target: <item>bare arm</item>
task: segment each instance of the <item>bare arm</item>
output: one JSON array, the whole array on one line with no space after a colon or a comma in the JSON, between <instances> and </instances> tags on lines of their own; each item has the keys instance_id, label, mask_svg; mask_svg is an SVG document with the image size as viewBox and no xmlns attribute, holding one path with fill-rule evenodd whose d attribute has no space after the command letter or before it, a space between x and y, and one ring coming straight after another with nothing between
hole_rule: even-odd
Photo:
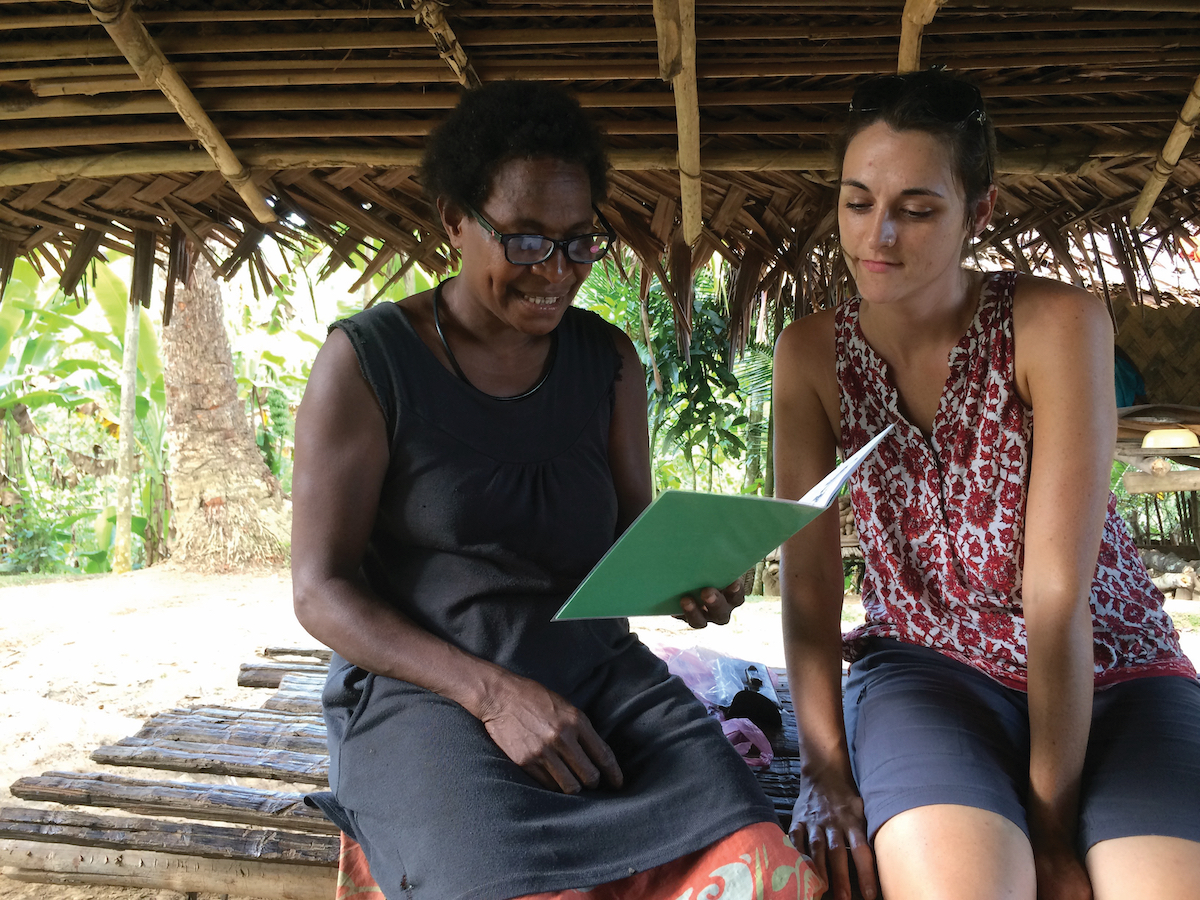
<instances>
[{"instance_id":1,"label":"bare arm","mask_svg":"<svg viewBox=\"0 0 1200 900\"><path fill-rule=\"evenodd\" d=\"M293 500L292 568L295 614L303 626L314 636L348 660L372 672L416 684L455 701L481 720L501 749L542 784L569 792L597 785L602 778L616 786L622 779L611 750L599 739L581 712L540 685L463 651L425 631L374 594L361 577L360 567L375 519L389 456L383 413L361 373L348 337L335 329L319 353L297 416Z\"/></svg>"},{"instance_id":2,"label":"bare arm","mask_svg":"<svg viewBox=\"0 0 1200 900\"><path fill-rule=\"evenodd\" d=\"M1113 386L1113 336L1107 312L1094 296L1057 282L1021 278L1014 304L1018 391L1033 407L1035 436L1026 511L1022 592L1028 639L1028 690L1031 738L1029 820L1038 868L1039 894L1057 897L1090 896L1074 848L1080 779L1089 732L1093 692L1093 634L1089 600L1105 517L1116 419ZM1080 867L1072 876L1070 859Z\"/></svg>"},{"instance_id":3,"label":"bare arm","mask_svg":"<svg viewBox=\"0 0 1200 900\"><path fill-rule=\"evenodd\" d=\"M837 512L831 508L791 539L781 549L781 584L785 653L801 745L802 787L790 830L798 846L805 846L836 898L850 897L847 848L854 857L864 897L877 896L873 857L867 840L864 810L853 779L844 728L841 699L841 613L843 585ZM789 326L779 338L775 353L773 399L774 407L776 496L796 500L834 467L839 409L832 314L816 314Z\"/></svg>"},{"instance_id":4,"label":"bare arm","mask_svg":"<svg viewBox=\"0 0 1200 900\"><path fill-rule=\"evenodd\" d=\"M609 462L617 495L618 508L617 538L654 499L650 466L646 385L641 362L631 341L621 330L612 326L613 338L622 359L622 367L615 386L615 400L609 432Z\"/></svg>"}]
</instances>

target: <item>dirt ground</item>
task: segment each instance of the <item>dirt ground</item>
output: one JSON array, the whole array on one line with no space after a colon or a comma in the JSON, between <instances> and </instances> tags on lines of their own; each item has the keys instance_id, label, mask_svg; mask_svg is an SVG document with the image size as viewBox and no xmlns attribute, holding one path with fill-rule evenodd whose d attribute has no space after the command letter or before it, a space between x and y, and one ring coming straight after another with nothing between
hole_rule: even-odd
<instances>
[{"instance_id":1,"label":"dirt ground","mask_svg":"<svg viewBox=\"0 0 1200 900\"><path fill-rule=\"evenodd\" d=\"M0 587L0 806L12 801L7 788L18 777L56 770L96 771L106 769L88 759L92 749L135 733L150 714L175 707L198 705L259 706L271 692L235 686L239 664L254 660L263 646L316 646L292 616L288 573L270 570L224 574L198 574L166 565L134 573ZM768 665L783 665L777 598L752 598L728 626L695 632L671 620L639 620L634 623L646 642L685 647L699 645ZM184 895L172 891L24 884L0 877L0 899L17 900L180 900ZM1184 632L1185 651L1200 661L1200 631ZM1188 623L1197 622L1200 602L1167 608L1186 613ZM166 778L193 777L167 773Z\"/></svg>"}]
</instances>

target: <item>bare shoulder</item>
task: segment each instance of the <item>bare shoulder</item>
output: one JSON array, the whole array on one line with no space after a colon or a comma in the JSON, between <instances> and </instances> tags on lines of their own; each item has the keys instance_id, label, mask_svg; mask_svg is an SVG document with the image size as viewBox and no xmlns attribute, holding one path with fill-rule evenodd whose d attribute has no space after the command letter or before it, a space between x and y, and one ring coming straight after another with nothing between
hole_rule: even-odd
<instances>
[{"instance_id":1,"label":"bare shoulder","mask_svg":"<svg viewBox=\"0 0 1200 900\"><path fill-rule=\"evenodd\" d=\"M804 317L788 325L779 336L775 349L775 364L797 374L804 374L818 381L824 372L834 377L836 365L835 310L824 310Z\"/></svg>"},{"instance_id":2,"label":"bare shoulder","mask_svg":"<svg viewBox=\"0 0 1200 900\"><path fill-rule=\"evenodd\" d=\"M1108 332L1111 338L1111 322L1103 301L1093 293L1056 280L1021 274L1017 279L1013 302L1014 327L1025 339L1035 342L1051 339L1065 331L1080 330Z\"/></svg>"},{"instance_id":3,"label":"bare shoulder","mask_svg":"<svg viewBox=\"0 0 1200 900\"><path fill-rule=\"evenodd\" d=\"M1019 276L1014 294L1013 311L1016 386L1023 401L1029 405L1073 393L1078 397L1094 384L1106 384L1110 398L1112 389L1113 329L1108 312L1102 300L1087 291L1049 279Z\"/></svg>"},{"instance_id":4,"label":"bare shoulder","mask_svg":"<svg viewBox=\"0 0 1200 900\"><path fill-rule=\"evenodd\" d=\"M348 336L339 328L332 329L314 361L297 417L298 424L310 425L317 421L336 431L346 428L357 430L365 428L383 430L384 416L377 397L364 376L357 354Z\"/></svg>"}]
</instances>

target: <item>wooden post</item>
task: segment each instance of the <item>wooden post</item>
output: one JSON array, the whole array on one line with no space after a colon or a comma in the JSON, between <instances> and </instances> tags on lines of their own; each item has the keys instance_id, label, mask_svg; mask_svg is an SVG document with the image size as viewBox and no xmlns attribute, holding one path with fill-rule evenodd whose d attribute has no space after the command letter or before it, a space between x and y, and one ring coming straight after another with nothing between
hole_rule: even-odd
<instances>
[{"instance_id":1,"label":"wooden post","mask_svg":"<svg viewBox=\"0 0 1200 900\"><path fill-rule=\"evenodd\" d=\"M432 36L440 56L445 60L461 84L468 88L478 87L482 83L455 33L447 21L442 8L444 4L436 0L415 0L413 7L418 22L426 27Z\"/></svg>"},{"instance_id":2,"label":"wooden post","mask_svg":"<svg viewBox=\"0 0 1200 900\"><path fill-rule=\"evenodd\" d=\"M1145 222L1157 198L1173 172L1200 119L1200 77L1198 77L1185 101L1184 105L1145 185L1130 215L1130 224L1135 227Z\"/></svg>"},{"instance_id":3,"label":"wooden post","mask_svg":"<svg viewBox=\"0 0 1200 900\"><path fill-rule=\"evenodd\" d=\"M1130 494L1143 493L1154 494L1167 491L1191 491L1200 490L1200 470L1192 470L1186 471L1172 470L1159 475L1131 470L1123 474L1122 479L1125 490Z\"/></svg>"},{"instance_id":4,"label":"wooden post","mask_svg":"<svg viewBox=\"0 0 1200 900\"><path fill-rule=\"evenodd\" d=\"M920 67L921 48L923 28L932 21L938 9L949 0L906 0L902 16L902 27L897 72L901 74L919 71Z\"/></svg>"},{"instance_id":5,"label":"wooden post","mask_svg":"<svg viewBox=\"0 0 1200 900\"><path fill-rule=\"evenodd\" d=\"M172 104L184 121L259 222L269 223L277 220L264 196L176 70L155 43L136 14L131 11L130 0L88 0L89 8L103 26L143 82L157 86Z\"/></svg>"},{"instance_id":6,"label":"wooden post","mask_svg":"<svg viewBox=\"0 0 1200 900\"><path fill-rule=\"evenodd\" d=\"M699 107L696 77L696 49L695 0L654 0L653 7L658 39L660 77L671 82L675 96L683 236L689 247L694 247L701 234L703 213L701 172Z\"/></svg>"}]
</instances>

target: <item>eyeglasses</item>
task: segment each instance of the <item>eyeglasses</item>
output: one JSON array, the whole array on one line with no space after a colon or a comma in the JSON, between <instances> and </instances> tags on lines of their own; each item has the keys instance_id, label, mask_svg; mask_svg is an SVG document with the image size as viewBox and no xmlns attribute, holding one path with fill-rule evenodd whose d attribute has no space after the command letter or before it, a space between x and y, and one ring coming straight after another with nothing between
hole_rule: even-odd
<instances>
[{"instance_id":1,"label":"eyeglasses","mask_svg":"<svg viewBox=\"0 0 1200 900\"><path fill-rule=\"evenodd\" d=\"M549 259L556 249L561 249L568 260L580 264L590 264L598 261L604 257L615 240L615 231L597 208L592 207L605 231L573 236L558 240L540 234L502 233L487 221L476 209L467 204L466 209L479 224L503 245L506 259L509 263L517 265L536 265Z\"/></svg>"},{"instance_id":2,"label":"eyeglasses","mask_svg":"<svg viewBox=\"0 0 1200 900\"><path fill-rule=\"evenodd\" d=\"M953 125L965 126L971 124L982 125L988 120L979 88L969 83L948 78L935 71L928 71L901 75L879 75L866 80L855 91L848 110L853 114L873 112L889 106L906 95L913 96L912 109L940 122Z\"/></svg>"}]
</instances>

